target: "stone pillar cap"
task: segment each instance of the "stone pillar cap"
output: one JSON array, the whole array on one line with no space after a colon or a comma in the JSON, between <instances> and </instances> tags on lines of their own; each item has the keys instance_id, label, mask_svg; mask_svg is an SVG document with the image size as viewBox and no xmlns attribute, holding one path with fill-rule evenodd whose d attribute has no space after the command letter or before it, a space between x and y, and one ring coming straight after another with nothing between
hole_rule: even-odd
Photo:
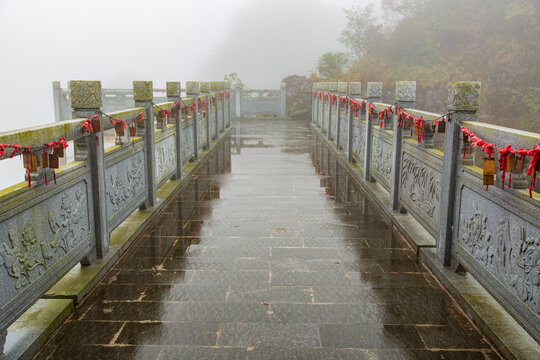
<instances>
[{"instance_id":1,"label":"stone pillar cap","mask_svg":"<svg viewBox=\"0 0 540 360\"><path fill-rule=\"evenodd\" d=\"M102 100L101 81L77 80L70 80L69 84L71 103L72 108L77 109L89 109L100 108L102 105Z\"/></svg>"},{"instance_id":2,"label":"stone pillar cap","mask_svg":"<svg viewBox=\"0 0 540 360\"><path fill-rule=\"evenodd\" d=\"M166 96L168 97L179 98L181 95L181 82L177 81L167 81L166 84Z\"/></svg>"},{"instance_id":3,"label":"stone pillar cap","mask_svg":"<svg viewBox=\"0 0 540 360\"><path fill-rule=\"evenodd\" d=\"M475 111L479 109L479 103L481 87L481 81L455 81L449 83L448 100L448 110L466 110Z\"/></svg>"},{"instance_id":4,"label":"stone pillar cap","mask_svg":"<svg viewBox=\"0 0 540 360\"><path fill-rule=\"evenodd\" d=\"M133 81L133 97L134 101L152 101L153 99L153 82L151 81Z\"/></svg>"},{"instance_id":5,"label":"stone pillar cap","mask_svg":"<svg viewBox=\"0 0 540 360\"><path fill-rule=\"evenodd\" d=\"M396 81L395 90L395 101L400 102L414 102L416 95L416 81Z\"/></svg>"}]
</instances>

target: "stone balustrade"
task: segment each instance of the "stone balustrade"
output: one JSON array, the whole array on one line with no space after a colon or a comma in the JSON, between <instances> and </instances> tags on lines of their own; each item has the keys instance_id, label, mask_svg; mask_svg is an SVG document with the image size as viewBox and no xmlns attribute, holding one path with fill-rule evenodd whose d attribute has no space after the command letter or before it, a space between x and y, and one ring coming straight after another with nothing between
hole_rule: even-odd
<instances>
[{"instance_id":1,"label":"stone balustrade","mask_svg":"<svg viewBox=\"0 0 540 360\"><path fill-rule=\"evenodd\" d=\"M223 82L187 82L187 96L180 99L181 82L167 82L165 102L154 104L152 81L133 81L133 108L102 114L102 90L100 81L70 81L70 99L73 119L33 128L0 133L0 144L18 144L22 146L35 146L67 136L66 141L73 144L76 160L56 169L54 185L52 170L41 168L41 149L37 153L37 171L30 173L32 187L17 185L0 191L0 359L8 327L63 276L78 263L88 265L107 256L110 245L110 234L137 209L153 209L157 204L157 190L172 178L182 182L187 177L183 170L209 151L231 128L229 85ZM122 137L115 135L115 145L105 148L104 135L116 131L110 121L110 117L125 120L128 126L135 124L138 134L131 138L129 128ZM96 114L100 117L101 133L84 133L80 125L87 119ZM7 149L1 160L8 161L13 149ZM171 118L159 116L166 109L172 114ZM144 113L145 121L137 122L137 116ZM184 110L195 104L195 109L188 113ZM45 185L45 173L50 183Z\"/></svg>"},{"instance_id":2,"label":"stone balustrade","mask_svg":"<svg viewBox=\"0 0 540 360\"><path fill-rule=\"evenodd\" d=\"M529 196L527 176L528 157L521 173L512 171L512 184L509 189L507 173L506 190L502 190L501 173L497 170L497 182L486 191L486 186L482 185L482 152L474 148L470 154L462 139L461 126L465 126L481 138L501 148L511 143L514 149L532 147L540 142L540 135L478 122L480 82L450 82L449 87L448 105L449 115L444 134L434 132L433 120L443 115L415 109L416 82L396 82L395 104L381 104L382 83L371 82L367 84L365 96L361 97L361 83L321 82L313 84L312 127L316 135L324 139L363 182L364 186L398 229L410 226L415 230L401 231L416 249L431 247L436 250L437 262L458 272L466 271L473 275L522 326L538 341L540 335L540 193L533 191L533 197ZM420 144L407 125L401 128L395 115L386 120L378 120L377 113L398 104L410 114L425 119L423 140ZM344 106L318 95L318 93L347 96L359 102L365 101L367 106L356 114ZM372 121L368 121L369 103L376 109Z\"/></svg>"}]
</instances>

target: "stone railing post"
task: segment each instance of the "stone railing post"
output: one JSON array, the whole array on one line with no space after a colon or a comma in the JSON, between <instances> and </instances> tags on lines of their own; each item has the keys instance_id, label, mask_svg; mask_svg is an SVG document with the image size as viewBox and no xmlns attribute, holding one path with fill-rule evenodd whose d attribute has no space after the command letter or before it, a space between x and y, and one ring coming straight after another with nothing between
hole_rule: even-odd
<instances>
[{"instance_id":1,"label":"stone railing post","mask_svg":"<svg viewBox=\"0 0 540 360\"><path fill-rule=\"evenodd\" d=\"M241 117L241 95L242 89L238 87L234 89L235 97L235 113L237 118Z\"/></svg>"},{"instance_id":2,"label":"stone railing post","mask_svg":"<svg viewBox=\"0 0 540 360\"><path fill-rule=\"evenodd\" d=\"M342 118L346 115L342 111L342 106L340 102L338 100L337 108L338 114L337 119L336 142L336 147L339 151L342 144L341 143L341 135L340 137L342 124ZM337 90L339 95L342 96L348 96L348 82L338 82L338 86ZM345 112L348 109L346 108Z\"/></svg>"},{"instance_id":3,"label":"stone railing post","mask_svg":"<svg viewBox=\"0 0 540 360\"><path fill-rule=\"evenodd\" d=\"M463 142L460 123L463 121L476 121L478 115L480 91L481 86L479 82L465 81L467 82L452 82L449 84L448 105L448 110L450 114L446 127L445 136L444 153L442 175L441 198L441 206L439 225L439 233L437 241L437 255L441 261L446 266L451 265L452 253L452 244L456 191L457 189L457 167L463 149L459 147ZM469 161L465 158L464 163Z\"/></svg>"},{"instance_id":4,"label":"stone railing post","mask_svg":"<svg viewBox=\"0 0 540 360\"><path fill-rule=\"evenodd\" d=\"M390 198L393 211L399 210L404 213L404 209L399 209L399 195L400 183L401 163L402 141L402 128L398 126L398 120L395 114L392 121L393 127L393 141L392 164L391 183L390 181L391 193ZM416 81L397 81L395 87L395 102L404 108L415 108Z\"/></svg>"},{"instance_id":5,"label":"stone railing post","mask_svg":"<svg viewBox=\"0 0 540 360\"><path fill-rule=\"evenodd\" d=\"M348 135L347 154L347 158L349 162L353 162L353 144L354 120L353 113L350 108L350 104L347 105L348 112L347 116L348 122L347 127L348 125ZM356 96L360 97L361 89L361 82L349 82L349 96L352 97Z\"/></svg>"},{"instance_id":6,"label":"stone railing post","mask_svg":"<svg viewBox=\"0 0 540 360\"><path fill-rule=\"evenodd\" d=\"M328 140L333 140L332 135L332 125L333 127L332 120L332 115L335 110L333 105L331 103L330 99L328 99L329 106L328 125L328 131L327 136ZM334 94L336 94L338 89L338 83L336 82L329 82L328 85L328 92Z\"/></svg>"},{"instance_id":7,"label":"stone railing post","mask_svg":"<svg viewBox=\"0 0 540 360\"><path fill-rule=\"evenodd\" d=\"M311 94L312 116L311 123L317 125L317 119L316 117L318 106L317 96L314 96L313 93L314 91L316 94L317 90L317 83L313 82L315 83L312 83L312 96Z\"/></svg>"},{"instance_id":8,"label":"stone railing post","mask_svg":"<svg viewBox=\"0 0 540 360\"><path fill-rule=\"evenodd\" d=\"M53 92L54 110L55 116L55 122L59 122L63 120L62 117L61 99L60 97L61 85L59 81L54 81L52 82Z\"/></svg>"},{"instance_id":9,"label":"stone railing post","mask_svg":"<svg viewBox=\"0 0 540 360\"><path fill-rule=\"evenodd\" d=\"M367 82L367 102L365 112L366 126L366 130L365 132L366 136L364 156L364 180L371 182L373 179L370 172L371 164L372 136L372 123L368 120L369 116L369 104L376 102L381 102L382 98L382 82Z\"/></svg>"},{"instance_id":10,"label":"stone railing post","mask_svg":"<svg viewBox=\"0 0 540 360\"><path fill-rule=\"evenodd\" d=\"M207 110L203 114L203 120L206 124L206 130L205 134L206 140L206 144L205 149L209 149L210 147L211 138L210 129L209 113L210 105L210 83L208 82L200 82L200 93L206 95L206 99L208 100L206 108Z\"/></svg>"},{"instance_id":11,"label":"stone railing post","mask_svg":"<svg viewBox=\"0 0 540 360\"><path fill-rule=\"evenodd\" d=\"M319 98L319 94L318 94L321 89L320 82L316 82L318 83L314 83L314 90L316 91L315 104L315 124L320 130L320 120L321 106L321 102Z\"/></svg>"},{"instance_id":12,"label":"stone railing post","mask_svg":"<svg viewBox=\"0 0 540 360\"><path fill-rule=\"evenodd\" d=\"M198 111L199 111L197 102L200 89L200 83L197 81L186 81L186 90L187 96L191 96L196 104L196 110L193 115L193 133L194 155L194 160L199 160L199 142L198 138L199 134L198 123Z\"/></svg>"},{"instance_id":13,"label":"stone railing post","mask_svg":"<svg viewBox=\"0 0 540 360\"><path fill-rule=\"evenodd\" d=\"M287 113L286 94L287 96L286 87L286 83L282 82L280 86L280 115L282 118L286 117Z\"/></svg>"},{"instance_id":14,"label":"stone railing post","mask_svg":"<svg viewBox=\"0 0 540 360\"><path fill-rule=\"evenodd\" d=\"M152 207L156 204L157 199L156 194L157 188L155 176L155 139L154 135L155 125L154 109L152 104L153 98L153 81L133 81L133 98L135 107L145 107L145 118L140 127L143 128L142 135L144 139L145 155L147 194L146 200L142 207L144 209Z\"/></svg>"},{"instance_id":15,"label":"stone railing post","mask_svg":"<svg viewBox=\"0 0 540 360\"><path fill-rule=\"evenodd\" d=\"M215 110L214 108L215 116L215 123L216 133L215 135L217 140L219 133L220 131L221 133L221 129L219 129L219 94L220 82L215 81L211 81L213 82L210 82L210 91L214 93L215 99Z\"/></svg>"},{"instance_id":16,"label":"stone railing post","mask_svg":"<svg viewBox=\"0 0 540 360\"><path fill-rule=\"evenodd\" d=\"M107 252L109 247L109 233L107 227L106 202L104 148L103 133L101 132L94 135L83 137L74 141L75 155L75 161L88 161L91 174L91 188L93 203L93 212L95 235L95 253L87 256L81 263L88 265L96 257L102 259ZM73 118L89 118L99 112L102 106L101 87L101 81L70 81L69 85ZM101 122L106 121L100 116ZM41 161L40 156L37 160Z\"/></svg>"},{"instance_id":17,"label":"stone railing post","mask_svg":"<svg viewBox=\"0 0 540 360\"><path fill-rule=\"evenodd\" d=\"M223 85L225 93L226 111L225 109L226 121L227 127L231 127L231 112L230 99L230 95L229 96L226 94L230 94L231 89L231 84L228 82L223 82Z\"/></svg>"},{"instance_id":18,"label":"stone railing post","mask_svg":"<svg viewBox=\"0 0 540 360\"><path fill-rule=\"evenodd\" d=\"M182 153L182 139L181 106L175 105L174 117L175 129L175 138L176 160L176 168L175 179L179 181L182 177L183 164ZM171 102L178 102L181 98L181 82L166 82L166 92L167 100Z\"/></svg>"}]
</instances>

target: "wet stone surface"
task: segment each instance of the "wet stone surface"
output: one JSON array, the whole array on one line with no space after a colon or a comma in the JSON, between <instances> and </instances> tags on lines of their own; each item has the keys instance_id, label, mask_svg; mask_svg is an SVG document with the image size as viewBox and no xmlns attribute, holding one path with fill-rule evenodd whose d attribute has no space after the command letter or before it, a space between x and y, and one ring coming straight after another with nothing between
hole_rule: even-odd
<instances>
[{"instance_id":1,"label":"wet stone surface","mask_svg":"<svg viewBox=\"0 0 540 360\"><path fill-rule=\"evenodd\" d=\"M146 230L89 297L43 348L36 359L439 359L501 359L416 258L415 253L393 235L389 227L369 204L348 175L320 142L313 139L307 122L275 120L246 120L236 124L231 140L231 156L226 146L204 165L187 188L164 212L162 217Z\"/></svg>"}]
</instances>

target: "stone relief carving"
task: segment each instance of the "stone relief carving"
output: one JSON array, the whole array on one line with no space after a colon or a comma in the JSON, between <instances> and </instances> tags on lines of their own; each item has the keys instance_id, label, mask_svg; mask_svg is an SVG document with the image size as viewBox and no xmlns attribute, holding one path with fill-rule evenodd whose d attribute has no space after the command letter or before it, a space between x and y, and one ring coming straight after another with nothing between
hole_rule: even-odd
<instances>
[{"instance_id":1,"label":"stone relief carving","mask_svg":"<svg viewBox=\"0 0 540 360\"><path fill-rule=\"evenodd\" d=\"M180 97L181 93L181 83L179 82L166 82L166 96L169 97Z\"/></svg>"},{"instance_id":2,"label":"stone relief carving","mask_svg":"<svg viewBox=\"0 0 540 360\"><path fill-rule=\"evenodd\" d=\"M176 147L174 139L174 136L169 136L168 138L164 139L156 144L156 150L155 154L156 158L156 178L158 178L169 170L175 166L176 160Z\"/></svg>"},{"instance_id":3,"label":"stone relief carving","mask_svg":"<svg viewBox=\"0 0 540 360\"><path fill-rule=\"evenodd\" d=\"M540 232L525 225L525 222L491 211L489 216L482 210L477 202L473 200L471 211L461 215L461 225L459 241L461 246L467 250L477 261L491 273L493 277L502 283L524 303L538 315L540 312L540 304L539 300L540 292ZM496 233L492 234L488 229L496 229Z\"/></svg>"},{"instance_id":4,"label":"stone relief carving","mask_svg":"<svg viewBox=\"0 0 540 360\"><path fill-rule=\"evenodd\" d=\"M151 81L133 81L133 97L134 101L151 101L153 98L153 82Z\"/></svg>"},{"instance_id":5,"label":"stone relief carving","mask_svg":"<svg viewBox=\"0 0 540 360\"><path fill-rule=\"evenodd\" d=\"M358 126L354 126L353 135L353 151L357 153L362 162L363 162L363 156L365 148L365 133L363 129L362 129Z\"/></svg>"},{"instance_id":6,"label":"stone relief carving","mask_svg":"<svg viewBox=\"0 0 540 360\"><path fill-rule=\"evenodd\" d=\"M368 82L367 85L367 97L370 98L380 98L382 95L382 82Z\"/></svg>"},{"instance_id":7,"label":"stone relief carving","mask_svg":"<svg viewBox=\"0 0 540 360\"><path fill-rule=\"evenodd\" d=\"M139 152L134 156L123 161L113 167L113 169L107 169L106 182L106 192L108 201L107 208L109 217L121 209L130 201L140 193L144 191L145 185L144 162L143 153Z\"/></svg>"},{"instance_id":8,"label":"stone relief carving","mask_svg":"<svg viewBox=\"0 0 540 360\"><path fill-rule=\"evenodd\" d=\"M37 231L35 221L27 221L22 227L15 226L9 227L8 234L10 244L0 243L0 266L4 266L10 276L16 279L14 288L18 290L29 285L47 270L49 266L55 263L57 259L66 254L88 235L88 224L84 219L86 215L87 203L80 188L73 191L64 193L61 198L60 206L50 206L54 211L48 211L48 218L49 232Z\"/></svg>"},{"instance_id":9,"label":"stone relief carving","mask_svg":"<svg viewBox=\"0 0 540 360\"><path fill-rule=\"evenodd\" d=\"M204 119L199 121L199 130L200 128L199 137L199 145L201 149L206 143L206 120Z\"/></svg>"},{"instance_id":10,"label":"stone relief carving","mask_svg":"<svg viewBox=\"0 0 540 360\"><path fill-rule=\"evenodd\" d=\"M373 143L372 162L373 168L377 170L385 179L390 180L391 172L391 166L392 150L390 145L383 142L383 140L373 137Z\"/></svg>"},{"instance_id":11,"label":"stone relief carving","mask_svg":"<svg viewBox=\"0 0 540 360\"><path fill-rule=\"evenodd\" d=\"M395 93L395 97L396 101L415 101L416 87L416 82L414 81L398 81L397 83L396 81Z\"/></svg>"},{"instance_id":12,"label":"stone relief carving","mask_svg":"<svg viewBox=\"0 0 540 360\"><path fill-rule=\"evenodd\" d=\"M182 129L182 158L185 161L189 159L193 156L194 152L193 135L193 126L191 125Z\"/></svg>"},{"instance_id":13,"label":"stone relief carving","mask_svg":"<svg viewBox=\"0 0 540 360\"><path fill-rule=\"evenodd\" d=\"M101 81L93 81L71 80L69 84L71 95L71 105L73 108L84 109L93 108L97 108L102 105L101 92Z\"/></svg>"},{"instance_id":14,"label":"stone relief carving","mask_svg":"<svg viewBox=\"0 0 540 360\"><path fill-rule=\"evenodd\" d=\"M350 94L353 95L360 95L361 91L361 82L350 82L349 89Z\"/></svg>"},{"instance_id":15,"label":"stone relief carving","mask_svg":"<svg viewBox=\"0 0 540 360\"><path fill-rule=\"evenodd\" d=\"M457 81L455 82L450 82L447 102L451 108L470 109L478 109L479 105L481 82L469 81Z\"/></svg>"},{"instance_id":16,"label":"stone relief carving","mask_svg":"<svg viewBox=\"0 0 540 360\"><path fill-rule=\"evenodd\" d=\"M407 153L404 153L402 166L401 179L401 186L402 194L410 198L413 203L432 219L438 221L439 219L440 200L441 178L441 174L435 171L424 163Z\"/></svg>"},{"instance_id":17,"label":"stone relief carving","mask_svg":"<svg viewBox=\"0 0 540 360\"><path fill-rule=\"evenodd\" d=\"M340 127L340 142L341 146L345 149L347 149L348 137L348 129L349 123L348 125L347 111L344 110L344 112L342 116Z\"/></svg>"}]
</instances>

